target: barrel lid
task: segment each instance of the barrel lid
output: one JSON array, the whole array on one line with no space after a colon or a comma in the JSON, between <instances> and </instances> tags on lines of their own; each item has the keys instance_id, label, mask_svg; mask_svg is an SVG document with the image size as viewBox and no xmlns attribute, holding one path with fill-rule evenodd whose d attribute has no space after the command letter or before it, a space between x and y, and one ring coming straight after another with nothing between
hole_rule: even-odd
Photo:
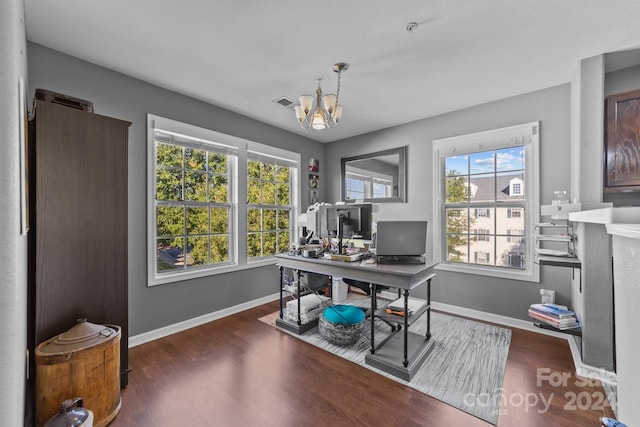
<instances>
[{"instance_id":1,"label":"barrel lid","mask_svg":"<svg viewBox=\"0 0 640 427\"><path fill-rule=\"evenodd\" d=\"M77 397L75 398L65 400L61 405L59 412L46 423L44 427L76 427L84 425L87 420L91 417L91 412L83 407L82 398Z\"/></svg>"},{"instance_id":2,"label":"barrel lid","mask_svg":"<svg viewBox=\"0 0 640 427\"><path fill-rule=\"evenodd\" d=\"M41 353L46 354L65 353L94 346L103 342L116 334L116 330L109 327L88 322L86 318L77 319L77 324L67 331L57 336L42 348L40 350Z\"/></svg>"}]
</instances>

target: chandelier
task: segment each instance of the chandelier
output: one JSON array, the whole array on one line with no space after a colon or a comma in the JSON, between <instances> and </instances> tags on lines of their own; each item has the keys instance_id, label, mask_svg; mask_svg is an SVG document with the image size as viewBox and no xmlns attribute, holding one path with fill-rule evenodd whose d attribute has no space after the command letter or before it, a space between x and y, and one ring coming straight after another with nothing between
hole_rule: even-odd
<instances>
[{"instance_id":1,"label":"chandelier","mask_svg":"<svg viewBox=\"0 0 640 427\"><path fill-rule=\"evenodd\" d=\"M335 94L323 94L319 78L318 81L318 86L316 90L315 105L314 104L314 96L310 95L300 95L300 105L295 106L295 114L302 128L312 128L317 130L321 130L327 127L332 128L336 126L342 115L342 105L338 104L340 89L340 78L342 73L348 69L348 64L341 62L333 65L333 71L338 73L338 77L337 90Z\"/></svg>"}]
</instances>

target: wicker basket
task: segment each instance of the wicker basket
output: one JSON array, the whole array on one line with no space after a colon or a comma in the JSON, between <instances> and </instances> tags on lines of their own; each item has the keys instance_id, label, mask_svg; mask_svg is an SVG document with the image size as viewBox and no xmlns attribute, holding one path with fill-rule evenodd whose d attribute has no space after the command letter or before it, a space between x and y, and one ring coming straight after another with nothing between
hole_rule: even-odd
<instances>
[{"instance_id":1,"label":"wicker basket","mask_svg":"<svg viewBox=\"0 0 640 427\"><path fill-rule=\"evenodd\" d=\"M350 345L357 342L364 327L365 320L363 315L361 320L355 323L339 322L332 322L325 317L325 312L334 308L333 306L324 310L326 311L319 317L319 331L321 336L331 343L338 345Z\"/></svg>"}]
</instances>

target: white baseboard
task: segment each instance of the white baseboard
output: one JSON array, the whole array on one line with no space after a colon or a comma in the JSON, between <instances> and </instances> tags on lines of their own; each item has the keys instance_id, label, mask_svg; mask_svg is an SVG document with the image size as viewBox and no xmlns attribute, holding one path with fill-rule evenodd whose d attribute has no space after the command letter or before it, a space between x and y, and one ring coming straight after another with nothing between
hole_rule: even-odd
<instances>
[{"instance_id":1,"label":"white baseboard","mask_svg":"<svg viewBox=\"0 0 640 427\"><path fill-rule=\"evenodd\" d=\"M509 327L518 328L537 333L548 335L567 340L570 348L575 368L576 374L586 378L597 379L612 385L616 385L616 373L583 364L577 342L572 335L535 327L532 322L495 314L432 301L431 305L434 310L498 324ZM280 293L277 293L250 301L168 326L144 333L129 337L129 348L139 345L225 317L278 299ZM396 293L386 295L384 290L381 295L391 299L398 298Z\"/></svg>"},{"instance_id":2,"label":"white baseboard","mask_svg":"<svg viewBox=\"0 0 640 427\"><path fill-rule=\"evenodd\" d=\"M264 297L220 310L164 327L130 337L128 343L130 348L179 332L237 313L270 302L280 299L280 293L276 293Z\"/></svg>"},{"instance_id":3,"label":"white baseboard","mask_svg":"<svg viewBox=\"0 0 640 427\"><path fill-rule=\"evenodd\" d=\"M616 374L613 372L587 365L582 362L581 353L576 340L573 335L563 333L540 328L536 327L532 322L466 308L432 301L431 306L435 310L485 321L542 334L564 339L568 342L574 364L576 374L582 377L592 379L597 379L612 385L616 385Z\"/></svg>"}]
</instances>

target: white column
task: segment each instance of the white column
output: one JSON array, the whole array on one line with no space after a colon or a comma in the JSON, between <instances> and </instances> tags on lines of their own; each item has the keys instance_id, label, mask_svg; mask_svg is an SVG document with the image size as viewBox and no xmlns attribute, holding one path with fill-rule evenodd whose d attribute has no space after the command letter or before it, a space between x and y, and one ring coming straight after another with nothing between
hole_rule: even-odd
<instances>
[{"instance_id":1,"label":"white column","mask_svg":"<svg viewBox=\"0 0 640 427\"><path fill-rule=\"evenodd\" d=\"M0 240L3 246L3 256L0 265L0 356L0 415L4 426L22 426L24 422L24 408L26 357L26 347L27 237L20 232L20 175L19 160L20 138L20 123L19 80L23 78L26 89L26 41L24 19L24 6L22 0L1 0L0 5L0 56L2 63L0 77L0 127L2 133L0 139Z\"/></svg>"},{"instance_id":2,"label":"white column","mask_svg":"<svg viewBox=\"0 0 640 427\"><path fill-rule=\"evenodd\" d=\"M600 55L582 60L579 64L571 84L571 195L572 202L601 202L603 191L603 156L604 102L604 55Z\"/></svg>"},{"instance_id":3,"label":"white column","mask_svg":"<svg viewBox=\"0 0 640 427\"><path fill-rule=\"evenodd\" d=\"M627 425L631 426L640 425L640 368L637 363L640 358L640 341L638 337L638 309L640 305L640 270L637 265L640 258L640 225L618 224L608 224L606 227L613 240L613 264L615 303L615 331L616 355L618 419Z\"/></svg>"}]
</instances>

